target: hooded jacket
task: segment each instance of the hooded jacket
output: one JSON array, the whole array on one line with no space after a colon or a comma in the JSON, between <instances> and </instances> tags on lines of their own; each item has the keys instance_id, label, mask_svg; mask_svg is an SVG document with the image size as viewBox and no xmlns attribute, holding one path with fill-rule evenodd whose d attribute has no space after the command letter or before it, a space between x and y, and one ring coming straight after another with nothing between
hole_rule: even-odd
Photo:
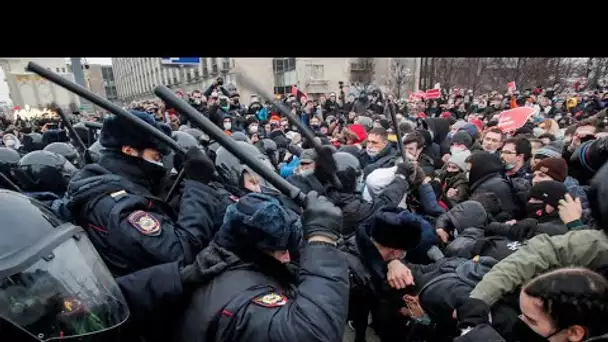
<instances>
[{"instance_id":1,"label":"hooded jacket","mask_svg":"<svg viewBox=\"0 0 608 342\"><path fill-rule=\"evenodd\" d=\"M479 193L483 193L487 192L496 194L499 199L503 212L508 216L512 217L519 209L516 204L514 191L508 180L504 175L504 167L498 156L484 152L479 152L471 155L470 159L471 163L471 169L469 175L469 188L471 196Z\"/></svg>"}]
</instances>

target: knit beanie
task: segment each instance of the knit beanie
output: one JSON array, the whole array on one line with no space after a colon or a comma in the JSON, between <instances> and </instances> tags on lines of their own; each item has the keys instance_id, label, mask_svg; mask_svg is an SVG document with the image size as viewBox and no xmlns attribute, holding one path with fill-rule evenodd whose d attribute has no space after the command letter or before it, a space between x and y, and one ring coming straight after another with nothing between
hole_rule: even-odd
<instances>
[{"instance_id":1,"label":"knit beanie","mask_svg":"<svg viewBox=\"0 0 608 342\"><path fill-rule=\"evenodd\" d=\"M566 187L563 183L556 181L542 181L531 187L529 194L529 198L533 198L541 201L546 204L553 206L555 208L557 208L560 200L564 198L568 191Z\"/></svg>"},{"instance_id":2,"label":"knit beanie","mask_svg":"<svg viewBox=\"0 0 608 342\"><path fill-rule=\"evenodd\" d=\"M471 152L467 150L463 151L461 151L456 153L449 158L448 163L452 163L456 165L460 168L461 171L468 171L468 166L466 162L465 162L467 158L471 155Z\"/></svg>"},{"instance_id":3,"label":"knit beanie","mask_svg":"<svg viewBox=\"0 0 608 342\"><path fill-rule=\"evenodd\" d=\"M466 131L461 130L455 133L452 138L452 144L458 144L463 145L469 148L473 145L473 139L470 134Z\"/></svg>"},{"instance_id":4,"label":"knit beanie","mask_svg":"<svg viewBox=\"0 0 608 342\"><path fill-rule=\"evenodd\" d=\"M540 171L550 177L554 180L560 182L564 182L568 174L568 166L566 161L562 158L548 158L540 161L535 164L533 171Z\"/></svg>"},{"instance_id":5,"label":"knit beanie","mask_svg":"<svg viewBox=\"0 0 608 342\"><path fill-rule=\"evenodd\" d=\"M561 158L562 154L560 150L556 147L552 145L548 145L538 149L535 153L535 155L539 155L544 156L548 158Z\"/></svg>"}]
</instances>

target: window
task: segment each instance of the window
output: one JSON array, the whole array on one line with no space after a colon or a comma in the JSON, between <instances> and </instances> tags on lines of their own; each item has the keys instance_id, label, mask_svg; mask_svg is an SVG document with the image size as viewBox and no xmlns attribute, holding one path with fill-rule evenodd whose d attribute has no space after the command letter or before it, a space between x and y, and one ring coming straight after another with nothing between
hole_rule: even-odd
<instances>
[{"instance_id":1,"label":"window","mask_svg":"<svg viewBox=\"0 0 608 342\"><path fill-rule=\"evenodd\" d=\"M63 67L61 68L63 73L66 73L66 69L67 68Z\"/></svg>"},{"instance_id":2,"label":"window","mask_svg":"<svg viewBox=\"0 0 608 342\"><path fill-rule=\"evenodd\" d=\"M291 70L295 70L296 66L296 59L294 58L288 58L287 61L287 66L286 70L290 71Z\"/></svg>"},{"instance_id":3,"label":"window","mask_svg":"<svg viewBox=\"0 0 608 342\"><path fill-rule=\"evenodd\" d=\"M58 67L56 67L56 72L60 72L60 68Z\"/></svg>"},{"instance_id":4,"label":"window","mask_svg":"<svg viewBox=\"0 0 608 342\"><path fill-rule=\"evenodd\" d=\"M291 71L288 71L284 73L284 81L283 85L289 86L297 83L297 78L295 69Z\"/></svg>"},{"instance_id":5,"label":"window","mask_svg":"<svg viewBox=\"0 0 608 342\"><path fill-rule=\"evenodd\" d=\"M200 80L200 73L198 68L197 67L194 71L194 78L198 80L199 78Z\"/></svg>"},{"instance_id":6,"label":"window","mask_svg":"<svg viewBox=\"0 0 608 342\"><path fill-rule=\"evenodd\" d=\"M187 83L188 81L189 83L192 82L192 77L190 72L186 72Z\"/></svg>"},{"instance_id":7,"label":"window","mask_svg":"<svg viewBox=\"0 0 608 342\"><path fill-rule=\"evenodd\" d=\"M307 73L310 78L314 80L323 80L324 78L324 65L308 65L306 66L307 70Z\"/></svg>"},{"instance_id":8,"label":"window","mask_svg":"<svg viewBox=\"0 0 608 342\"><path fill-rule=\"evenodd\" d=\"M222 69L225 70L229 70L230 68L230 58L223 58L222 61Z\"/></svg>"}]
</instances>

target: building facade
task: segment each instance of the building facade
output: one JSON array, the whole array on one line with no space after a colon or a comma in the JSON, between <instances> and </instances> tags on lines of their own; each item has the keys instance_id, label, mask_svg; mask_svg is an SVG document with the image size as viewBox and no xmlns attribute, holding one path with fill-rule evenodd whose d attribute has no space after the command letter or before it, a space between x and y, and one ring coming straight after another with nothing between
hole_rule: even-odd
<instances>
[{"instance_id":1,"label":"building facade","mask_svg":"<svg viewBox=\"0 0 608 342\"><path fill-rule=\"evenodd\" d=\"M57 73L70 80L74 81L73 74L71 74L64 58L0 58L0 66L4 70L5 78L9 88L10 95L13 105L23 107L27 105L32 107L41 108L48 107L52 102L65 109L69 109L79 106L80 102L78 96L33 73L27 71L26 69L28 62L32 61L37 63L44 67Z\"/></svg>"},{"instance_id":2,"label":"building facade","mask_svg":"<svg viewBox=\"0 0 608 342\"><path fill-rule=\"evenodd\" d=\"M112 63L118 100L125 102L154 98L153 88L161 84L175 89L179 88L188 92L198 89L203 91L218 77L223 77L226 83L233 83L238 90L243 103L247 103L253 93L239 84L234 74L235 68L242 70L263 89L274 94L282 94L290 92L293 85L297 85L300 90L314 97L332 92L338 92L340 80L348 86L351 80L358 78L354 74L362 75L368 71L359 62L360 58L297 58L291 57L269 58L232 58L224 57L218 58L202 57L199 65L192 67L168 67L161 64L160 58L113 58ZM374 58L372 82L385 87L390 74L391 58Z\"/></svg>"}]
</instances>

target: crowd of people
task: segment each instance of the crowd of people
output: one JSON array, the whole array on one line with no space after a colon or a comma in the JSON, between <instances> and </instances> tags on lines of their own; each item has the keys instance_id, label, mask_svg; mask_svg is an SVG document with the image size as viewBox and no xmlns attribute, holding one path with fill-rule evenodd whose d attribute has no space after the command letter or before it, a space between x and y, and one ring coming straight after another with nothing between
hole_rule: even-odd
<instances>
[{"instance_id":1,"label":"crowd of people","mask_svg":"<svg viewBox=\"0 0 608 342\"><path fill-rule=\"evenodd\" d=\"M75 337L132 341L340 341L349 329L357 342L368 340L371 331L380 341L608 341L608 204L601 199L608 194L608 114L608 89L574 89L559 85L475 94L470 90L442 90L438 99L402 100L373 87L311 98L297 90L273 102L252 95L247 106L241 102L237 88L218 78L207 90L175 93L232 138L243 153L253 157L306 194L305 202L288 196L209 136L186 115L158 100L132 102L128 113L177 142L187 153L178 153L122 115L95 116L71 113L69 125L52 113L32 120L2 118L2 146L0 150L0 231L0 339L4 341L47 340ZM520 106L536 109L522 127L506 132L499 126L501 112ZM316 141L308 141L298 126L310 128ZM301 125L295 125L280 110L286 107Z\"/></svg>"}]
</instances>

